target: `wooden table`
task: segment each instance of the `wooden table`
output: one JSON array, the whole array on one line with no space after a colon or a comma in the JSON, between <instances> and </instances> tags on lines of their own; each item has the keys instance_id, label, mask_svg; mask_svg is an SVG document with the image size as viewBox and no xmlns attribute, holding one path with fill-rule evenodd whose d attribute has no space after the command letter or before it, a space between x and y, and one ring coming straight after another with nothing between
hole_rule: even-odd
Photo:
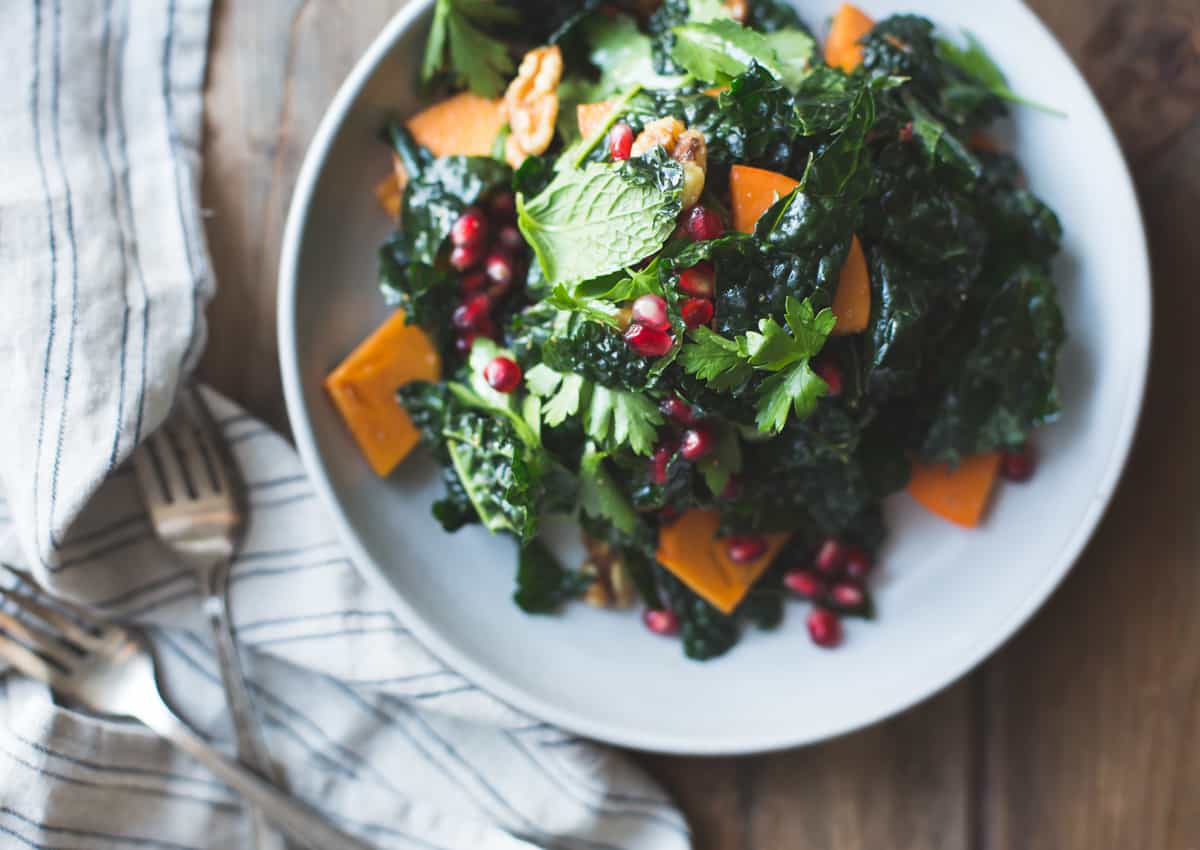
<instances>
[{"instance_id":1,"label":"wooden table","mask_svg":"<svg viewBox=\"0 0 1200 850\"><path fill-rule=\"evenodd\" d=\"M674 792L695 827L699 850L812 848L816 850L1107 850L1200 850L1200 440L1197 334L1200 324L1200 0L1034 0L1033 5L1080 64L1118 127L1144 202L1156 270L1155 369L1133 461L1104 523L1070 578L1033 622L977 672L914 710L869 730L809 749L741 759L638 758ZM278 427L286 427L275 348L274 312L278 246L297 170L320 115L350 66L404 0L218 0L208 90L205 195L212 254L222 289L211 311L212 336L202 376Z\"/></svg>"}]
</instances>

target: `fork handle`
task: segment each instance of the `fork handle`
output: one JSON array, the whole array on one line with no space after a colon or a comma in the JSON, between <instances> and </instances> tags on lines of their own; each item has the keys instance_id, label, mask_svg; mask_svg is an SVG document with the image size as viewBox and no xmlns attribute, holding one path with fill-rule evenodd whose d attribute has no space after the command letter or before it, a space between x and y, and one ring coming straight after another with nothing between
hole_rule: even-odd
<instances>
[{"instance_id":1,"label":"fork handle","mask_svg":"<svg viewBox=\"0 0 1200 850\"><path fill-rule=\"evenodd\" d=\"M189 727L162 699L143 702L138 706L137 719L171 743L192 756L246 800L249 805L258 807L278 827L290 837L313 850L378 850L372 846L336 828L315 811L250 770L222 754Z\"/></svg>"}]
</instances>

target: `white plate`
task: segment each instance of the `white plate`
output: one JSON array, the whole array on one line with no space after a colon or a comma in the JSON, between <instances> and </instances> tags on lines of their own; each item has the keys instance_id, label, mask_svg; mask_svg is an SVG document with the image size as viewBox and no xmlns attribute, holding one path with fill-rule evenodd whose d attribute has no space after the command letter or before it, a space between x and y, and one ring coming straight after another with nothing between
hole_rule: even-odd
<instances>
[{"instance_id":1,"label":"white plate","mask_svg":"<svg viewBox=\"0 0 1200 850\"><path fill-rule=\"evenodd\" d=\"M1012 139L1035 189L1060 214L1067 234L1058 274L1071 337L1059 372L1066 415L1037 438L1043 457L1035 482L1005 488L982 531L962 531L925 514L902 495L888 505L891 534L878 587L879 621L849 624L846 645L836 652L818 650L808 641L799 605L777 633L750 632L729 656L703 665L685 660L678 642L651 636L632 614L601 613L576 604L561 618L528 618L510 604L515 564L512 544L473 528L448 537L427 511L439 488L431 463L412 459L388 482L372 476L321 388L322 376L387 315L376 289L375 252L389 225L376 209L371 188L388 167L388 153L376 138L386 116L419 107L414 83L431 3L414 1L391 22L347 79L324 118L300 174L284 241L278 317L282 368L290 417L302 457L358 566L431 649L470 678L520 709L591 738L651 750L698 754L744 753L806 744L870 724L924 699L969 671L1018 629L1060 582L1097 525L1120 474L1135 430L1146 375L1150 334L1150 276L1143 227L1130 175L1098 103L1061 47L1028 9L1014 0L968 3L957 0L871 0L870 11L877 16L916 9L948 30L971 29L1006 71L1015 90L1066 110L1069 119L1018 109ZM832 0L798 3L809 24L819 28L837 4Z\"/></svg>"}]
</instances>

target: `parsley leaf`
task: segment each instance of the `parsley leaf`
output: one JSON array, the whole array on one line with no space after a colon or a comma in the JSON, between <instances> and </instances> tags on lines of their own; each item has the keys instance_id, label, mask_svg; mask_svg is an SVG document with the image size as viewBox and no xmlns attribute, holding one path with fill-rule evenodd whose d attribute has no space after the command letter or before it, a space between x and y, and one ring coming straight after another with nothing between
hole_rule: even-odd
<instances>
[{"instance_id":1,"label":"parsley leaf","mask_svg":"<svg viewBox=\"0 0 1200 850\"><path fill-rule=\"evenodd\" d=\"M728 425L719 425L717 434L715 451L698 463L698 468L713 496L720 497L733 475L741 471L743 461L740 440L737 429Z\"/></svg>"},{"instance_id":2,"label":"parsley leaf","mask_svg":"<svg viewBox=\"0 0 1200 850\"><path fill-rule=\"evenodd\" d=\"M651 89L674 89L684 84L686 76L660 75L654 68L651 38L641 32L633 18L627 15L619 15L613 18L596 16L586 29L590 45L589 60L603 72L592 96L598 100L607 95L622 91L636 85Z\"/></svg>"},{"instance_id":3,"label":"parsley leaf","mask_svg":"<svg viewBox=\"0 0 1200 850\"><path fill-rule=\"evenodd\" d=\"M597 385L592 388L591 399L586 414L586 431L591 438L602 444L610 440L613 446L628 444L635 453L647 456L651 455L657 436L657 428L665 422L657 406L643 394L621 390L614 390Z\"/></svg>"},{"instance_id":4,"label":"parsley leaf","mask_svg":"<svg viewBox=\"0 0 1200 850\"><path fill-rule=\"evenodd\" d=\"M680 361L685 371L707 382L712 389L719 391L731 389L749 380L753 371L747 360L746 354L735 341L727 339L702 326L691 332L691 342L685 344L680 355Z\"/></svg>"},{"instance_id":5,"label":"parsley leaf","mask_svg":"<svg viewBox=\"0 0 1200 850\"><path fill-rule=\"evenodd\" d=\"M812 38L800 30L780 31L768 36L745 27L726 17L701 23L694 22L674 28L675 43L671 53L674 61L698 79L718 83L726 83L747 71L755 61L791 89L797 87L808 74L815 44ZM782 58L780 51L784 51L786 58Z\"/></svg>"},{"instance_id":6,"label":"parsley leaf","mask_svg":"<svg viewBox=\"0 0 1200 850\"><path fill-rule=\"evenodd\" d=\"M588 443L581 461L579 477L580 481L579 501L581 510L590 517L609 521L611 525L627 535L632 536L636 534L639 521L637 515L603 464L608 454L598 451L594 444Z\"/></svg>"},{"instance_id":7,"label":"parsley leaf","mask_svg":"<svg viewBox=\"0 0 1200 850\"><path fill-rule=\"evenodd\" d=\"M489 0L437 0L422 66L422 81L428 83L441 74L448 76L455 85L465 86L483 97L495 98L502 92L515 67L505 43L488 35L483 28L495 23L517 23L520 17L516 10Z\"/></svg>"},{"instance_id":8,"label":"parsley leaf","mask_svg":"<svg viewBox=\"0 0 1200 850\"><path fill-rule=\"evenodd\" d=\"M760 431L766 433L780 433L786 425L790 410L793 406L797 416L802 419L812 414L820 397L827 393L828 386L811 368L807 359L767 379L761 386L756 423Z\"/></svg>"}]
</instances>

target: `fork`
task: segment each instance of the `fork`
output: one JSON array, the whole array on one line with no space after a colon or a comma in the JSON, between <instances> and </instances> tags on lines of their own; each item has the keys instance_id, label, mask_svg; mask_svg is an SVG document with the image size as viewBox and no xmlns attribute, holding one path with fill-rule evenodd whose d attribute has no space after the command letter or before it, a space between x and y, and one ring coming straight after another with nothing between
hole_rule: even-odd
<instances>
[{"instance_id":1,"label":"fork","mask_svg":"<svg viewBox=\"0 0 1200 850\"><path fill-rule=\"evenodd\" d=\"M218 663L236 738L237 754L243 764L277 784L280 778L261 734L247 688L231 624L227 595L230 563L240 543L244 526L240 497L243 488L234 463L217 436L217 427L200 393L192 387L180 393L178 415L147 439L133 456L135 473L156 534L175 555L194 569L217 650ZM264 822L260 811L251 809L252 844L258 850L284 850L280 837Z\"/></svg>"},{"instance_id":2,"label":"fork","mask_svg":"<svg viewBox=\"0 0 1200 850\"><path fill-rule=\"evenodd\" d=\"M0 602L9 601L10 611L0 606L0 658L26 675L46 683L54 691L99 714L134 718L195 758L291 837L314 850L372 850L371 846L337 829L314 811L242 765L223 755L178 717L160 692L153 654L139 630L98 620L83 610L63 602L39 599L32 578L10 570L20 581L19 587L0 587Z\"/></svg>"}]
</instances>

